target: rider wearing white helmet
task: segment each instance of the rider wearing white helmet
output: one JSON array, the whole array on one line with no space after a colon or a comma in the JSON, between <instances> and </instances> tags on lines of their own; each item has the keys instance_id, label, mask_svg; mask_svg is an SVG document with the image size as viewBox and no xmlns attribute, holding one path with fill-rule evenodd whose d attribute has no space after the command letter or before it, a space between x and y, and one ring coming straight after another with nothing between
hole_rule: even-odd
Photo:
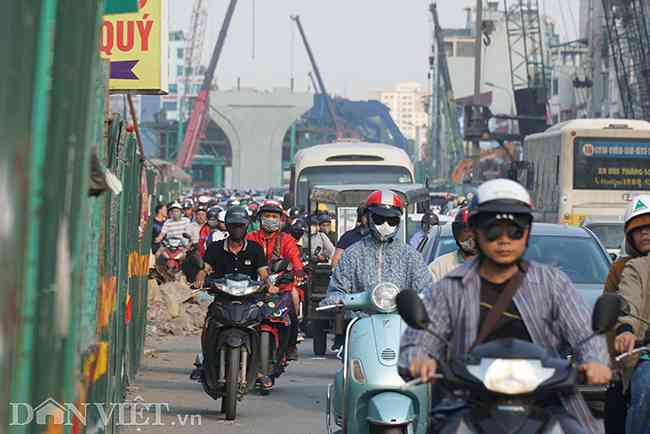
<instances>
[{"instance_id":1,"label":"rider wearing white helmet","mask_svg":"<svg viewBox=\"0 0 650 434\"><path fill-rule=\"evenodd\" d=\"M621 353L633 350L637 340L643 340L648 330L647 325L636 318L650 319L650 259L648 255L650 251L650 195L642 195L634 198L627 211L625 217L626 251L631 257L615 262L608 278L608 284L615 285L616 277L621 276L616 288L606 288L606 290L616 290L629 303L632 316L621 317L616 330L616 338L614 342L614 353ZM645 396L650 385L650 356L644 355L639 358L626 358L626 368L634 368L631 378L629 376L631 369L626 370L625 380L630 382L630 403L626 423L628 434L637 434L648 433L648 421L650 417L650 404Z\"/></svg>"},{"instance_id":2,"label":"rider wearing white helmet","mask_svg":"<svg viewBox=\"0 0 650 434\"><path fill-rule=\"evenodd\" d=\"M402 336L399 365L410 370L411 375L428 383L433 378L440 358L465 356L472 346L499 339L517 339L534 343L557 357L562 357L558 350L561 341L570 344L580 368L589 384L608 384L611 378L605 342L601 337L591 338L590 311L569 278L559 269L533 262L529 263L523 259L528 243L533 219L530 195L519 183L505 179L487 181L479 187L469 206L469 225L473 229L479 255L450 272L431 289L423 292L422 296L431 324L429 328L450 341L449 345L424 331L408 328ZM549 397L546 410L554 415L565 432L588 434L604 432L602 423L594 418L581 394L575 393L561 397ZM451 413L445 423L455 426L462 421L469 410L465 407Z\"/></svg>"}]
</instances>

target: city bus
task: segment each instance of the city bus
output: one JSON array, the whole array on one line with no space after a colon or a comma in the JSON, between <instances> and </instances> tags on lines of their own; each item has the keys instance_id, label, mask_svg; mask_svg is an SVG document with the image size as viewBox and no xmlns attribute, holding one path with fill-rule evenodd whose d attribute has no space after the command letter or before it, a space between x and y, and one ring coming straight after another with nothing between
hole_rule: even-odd
<instances>
[{"instance_id":1,"label":"city bus","mask_svg":"<svg viewBox=\"0 0 650 434\"><path fill-rule=\"evenodd\" d=\"M530 135L524 139L523 159L527 164L525 185L532 191L536 221L580 225L587 217L592 221L621 220L626 207L633 197L650 191L650 123L645 121L618 119L577 119L558 124L541 133Z\"/></svg>"},{"instance_id":2,"label":"city bus","mask_svg":"<svg viewBox=\"0 0 650 434\"><path fill-rule=\"evenodd\" d=\"M415 182L415 168L409 156L404 150L392 145L362 142L338 142L329 144L317 145L303 149L296 153L294 165L291 172L290 189L292 197L289 201L294 206L300 208L306 208L310 186L319 185L334 185L355 184L359 185L376 184L411 184Z\"/></svg>"}]
</instances>

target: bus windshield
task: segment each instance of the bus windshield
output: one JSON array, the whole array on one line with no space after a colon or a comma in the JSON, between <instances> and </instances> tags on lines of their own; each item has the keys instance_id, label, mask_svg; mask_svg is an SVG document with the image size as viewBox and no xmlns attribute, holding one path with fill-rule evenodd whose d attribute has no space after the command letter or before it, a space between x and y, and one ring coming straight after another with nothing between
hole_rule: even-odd
<instances>
[{"instance_id":1,"label":"bus windshield","mask_svg":"<svg viewBox=\"0 0 650 434\"><path fill-rule=\"evenodd\" d=\"M573 177L574 189L613 190L650 190L650 140L619 139L615 138L605 139L598 139L576 138L574 142L574 170Z\"/></svg>"},{"instance_id":2,"label":"bus windshield","mask_svg":"<svg viewBox=\"0 0 650 434\"><path fill-rule=\"evenodd\" d=\"M330 166L310 167L302 170L298 177L297 194L297 206L305 206L307 201L308 188L318 185L328 185L359 184L363 185L372 184L412 184L414 181L408 169L403 167L375 165L343 165L337 166Z\"/></svg>"}]
</instances>

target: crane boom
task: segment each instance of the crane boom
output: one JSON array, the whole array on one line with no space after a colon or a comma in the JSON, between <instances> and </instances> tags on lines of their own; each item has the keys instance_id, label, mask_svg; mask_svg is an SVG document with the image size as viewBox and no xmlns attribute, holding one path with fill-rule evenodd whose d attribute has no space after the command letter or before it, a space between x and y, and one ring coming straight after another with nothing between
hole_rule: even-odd
<instances>
[{"instance_id":1,"label":"crane boom","mask_svg":"<svg viewBox=\"0 0 650 434\"><path fill-rule=\"evenodd\" d=\"M204 135L207 128L208 122L209 93L211 85L226 38L231 21L237 4L237 0L230 0L230 2L216 43L202 85L201 89L195 103L185 136L182 147L177 159L177 165L182 168L191 167L192 161L197 151L200 140Z\"/></svg>"},{"instance_id":2,"label":"crane boom","mask_svg":"<svg viewBox=\"0 0 650 434\"><path fill-rule=\"evenodd\" d=\"M296 24L302 39L313 69L321 93L325 99L328 111L334 124L337 138L342 138L342 127L339 121L333 102L326 89L319 69L300 20L300 16L296 15L290 17Z\"/></svg>"},{"instance_id":3,"label":"crane boom","mask_svg":"<svg viewBox=\"0 0 650 434\"><path fill-rule=\"evenodd\" d=\"M179 98L178 123L178 143L182 144L185 134L185 121L188 116L190 107L189 100L191 92L192 77L199 72L195 69L200 65L204 40L207 17L207 0L195 0L192 12L188 34L187 45L185 48L184 83Z\"/></svg>"}]
</instances>

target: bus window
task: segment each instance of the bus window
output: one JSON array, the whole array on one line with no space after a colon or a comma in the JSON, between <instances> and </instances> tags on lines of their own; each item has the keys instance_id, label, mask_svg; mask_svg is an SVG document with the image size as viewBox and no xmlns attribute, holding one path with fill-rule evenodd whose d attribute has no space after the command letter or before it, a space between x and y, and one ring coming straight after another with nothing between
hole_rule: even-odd
<instances>
[{"instance_id":1,"label":"bus window","mask_svg":"<svg viewBox=\"0 0 650 434\"><path fill-rule=\"evenodd\" d=\"M340 166L332 166L310 167L303 170L298 177L297 194L296 198L299 204L306 200L309 186L322 185L365 184L408 184L413 183L413 179L407 168L392 166L369 166L344 165Z\"/></svg>"},{"instance_id":2,"label":"bus window","mask_svg":"<svg viewBox=\"0 0 650 434\"><path fill-rule=\"evenodd\" d=\"M650 171L648 167L650 163L650 140L624 139L598 139L576 138L574 145L574 160L573 181L575 189L622 190L650 190Z\"/></svg>"}]
</instances>

